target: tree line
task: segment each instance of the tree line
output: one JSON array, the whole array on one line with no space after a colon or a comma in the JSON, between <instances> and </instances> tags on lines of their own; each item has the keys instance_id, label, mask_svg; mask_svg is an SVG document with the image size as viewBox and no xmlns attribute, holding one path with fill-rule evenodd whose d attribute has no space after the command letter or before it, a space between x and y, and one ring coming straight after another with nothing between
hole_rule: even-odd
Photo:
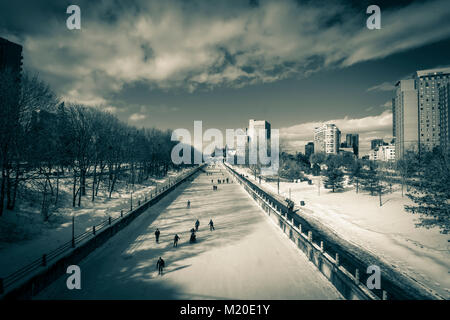
<instances>
[{"instance_id":1,"label":"tree line","mask_svg":"<svg viewBox=\"0 0 450 320\"><path fill-rule=\"evenodd\" d=\"M152 176L164 176L173 165L170 155L174 142L171 141L171 132L154 129L139 129L125 124L112 114L93 107L61 101L46 83L37 77L24 72L19 80L13 71L6 69L0 71L0 163L1 169L0 206L0 217L6 209L15 210L19 188L26 188L31 183L41 191L41 209L44 219L48 219L50 207L58 206L61 179L71 179L72 206L81 206L82 197L88 197L93 202L97 196L101 185L106 188L110 198L114 191L118 180L126 178L130 184L139 183Z\"/></svg>"}]
</instances>

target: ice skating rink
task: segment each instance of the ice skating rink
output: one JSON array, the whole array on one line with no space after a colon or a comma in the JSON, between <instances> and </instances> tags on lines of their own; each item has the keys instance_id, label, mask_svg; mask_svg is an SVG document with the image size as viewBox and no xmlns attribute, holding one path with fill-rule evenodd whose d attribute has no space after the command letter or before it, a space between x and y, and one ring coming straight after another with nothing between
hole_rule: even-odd
<instances>
[{"instance_id":1,"label":"ice skating rink","mask_svg":"<svg viewBox=\"0 0 450 320\"><path fill-rule=\"evenodd\" d=\"M35 299L343 299L338 292L266 215L236 182L231 183L231 178L221 166L207 168L211 175L202 173L194 178L192 182L186 182L144 213L80 263L81 273L81 290L68 290L66 284L67 275L63 276L39 294ZM190 230L198 218L200 225L195 245L189 243ZM165 260L166 266L163 276L159 276L155 265L160 255ZM160 243L156 244L154 233L157 227L161 230ZM177 248L173 248L173 239L176 232L181 237ZM217 184L217 180L229 177L230 184ZM210 231L208 223L211 218L214 222L215 231ZM219 189L213 192L212 178ZM191 208L187 209L187 200L191 201Z\"/></svg>"}]
</instances>

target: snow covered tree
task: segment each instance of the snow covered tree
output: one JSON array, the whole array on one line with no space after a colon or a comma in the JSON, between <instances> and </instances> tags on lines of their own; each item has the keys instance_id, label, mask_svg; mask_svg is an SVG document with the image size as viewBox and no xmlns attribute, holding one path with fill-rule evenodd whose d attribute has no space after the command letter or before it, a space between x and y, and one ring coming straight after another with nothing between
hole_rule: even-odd
<instances>
[{"instance_id":1,"label":"snow covered tree","mask_svg":"<svg viewBox=\"0 0 450 320\"><path fill-rule=\"evenodd\" d=\"M398 171L401 177L402 196L403 198L404 192L404 186L406 182L408 177L410 177L416 173L418 165L418 156L416 153L412 152L406 152L402 159L398 160L396 164L397 171ZM408 192L408 187L407 190Z\"/></svg>"},{"instance_id":2,"label":"snow covered tree","mask_svg":"<svg viewBox=\"0 0 450 320\"><path fill-rule=\"evenodd\" d=\"M378 188L380 181L377 170L377 166L375 162L374 163L373 161L369 163L369 167L362 175L362 180L361 182L363 189L369 191L372 196L375 195L375 192L378 191Z\"/></svg>"},{"instance_id":3,"label":"snow covered tree","mask_svg":"<svg viewBox=\"0 0 450 320\"><path fill-rule=\"evenodd\" d=\"M362 175L362 180L361 182L363 189L369 191L372 196L378 195L380 200L380 206L382 206L382 202L381 195L386 191L386 187L383 182L384 178L383 176L383 172L373 160L369 164L369 169L365 171Z\"/></svg>"},{"instance_id":4,"label":"snow covered tree","mask_svg":"<svg viewBox=\"0 0 450 320\"><path fill-rule=\"evenodd\" d=\"M450 183L450 169L448 155L446 155L438 149L431 152L423 155L419 171L419 181L412 187L407 195L416 205L405 205L405 209L409 212L421 214L419 226L429 227L439 226L446 234L450 228Z\"/></svg>"},{"instance_id":5,"label":"snow covered tree","mask_svg":"<svg viewBox=\"0 0 450 320\"><path fill-rule=\"evenodd\" d=\"M332 189L332 192L335 192L335 190L344 188L343 187L344 178L344 174L343 172L340 168L340 160L339 162L337 158L331 158L327 159L327 168L324 172L324 185L326 189Z\"/></svg>"},{"instance_id":6,"label":"snow covered tree","mask_svg":"<svg viewBox=\"0 0 450 320\"><path fill-rule=\"evenodd\" d=\"M363 177L363 173L362 166L361 162L358 160L356 160L350 168L349 173L350 177L350 181L355 184L356 184L356 193L360 192L359 191L359 185L360 181Z\"/></svg>"}]
</instances>

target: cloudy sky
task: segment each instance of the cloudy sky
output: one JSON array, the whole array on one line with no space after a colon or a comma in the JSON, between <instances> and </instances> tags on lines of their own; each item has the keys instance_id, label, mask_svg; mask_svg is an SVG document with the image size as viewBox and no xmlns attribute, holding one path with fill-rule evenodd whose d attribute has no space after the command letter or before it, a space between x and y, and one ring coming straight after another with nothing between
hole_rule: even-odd
<instances>
[{"instance_id":1,"label":"cloudy sky","mask_svg":"<svg viewBox=\"0 0 450 320\"><path fill-rule=\"evenodd\" d=\"M0 1L0 36L24 45L24 66L45 79L63 99L99 107L114 113L122 120L139 127L178 128L193 129L193 120L202 120L204 128L245 128L250 118L265 119L281 130L282 142L292 150L303 151L303 145L312 139L314 126L323 121L332 121L345 133L360 133L361 152L368 151L368 141L372 138L390 138L392 118L390 111L393 85L397 80L410 76L415 70L450 65L450 2L446 0L424 1L324 1L255 1L196 1L192 0L178 1L119 0L113 1L17 1ZM366 7L377 3L381 9L382 30L367 30L366 25ZM76 3L81 9L81 30L67 30L66 25L66 7Z\"/></svg>"}]
</instances>

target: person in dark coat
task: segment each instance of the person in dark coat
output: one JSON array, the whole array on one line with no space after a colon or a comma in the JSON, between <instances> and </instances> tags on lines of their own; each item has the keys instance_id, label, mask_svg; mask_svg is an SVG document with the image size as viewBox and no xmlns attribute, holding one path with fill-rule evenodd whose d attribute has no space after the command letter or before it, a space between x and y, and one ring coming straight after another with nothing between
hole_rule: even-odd
<instances>
[{"instance_id":1,"label":"person in dark coat","mask_svg":"<svg viewBox=\"0 0 450 320\"><path fill-rule=\"evenodd\" d=\"M188 200L187 203L187 208L190 208L190 200Z\"/></svg>"},{"instance_id":2,"label":"person in dark coat","mask_svg":"<svg viewBox=\"0 0 450 320\"><path fill-rule=\"evenodd\" d=\"M200 223L198 219L197 219L195 223L195 231L199 231L198 230Z\"/></svg>"},{"instance_id":3,"label":"person in dark coat","mask_svg":"<svg viewBox=\"0 0 450 320\"><path fill-rule=\"evenodd\" d=\"M215 230L213 220L212 222L212 218L209 223L210 229L210 231Z\"/></svg>"},{"instance_id":4,"label":"person in dark coat","mask_svg":"<svg viewBox=\"0 0 450 320\"><path fill-rule=\"evenodd\" d=\"M159 260L158 260L156 265L158 269L158 274L161 275L163 274L163 269L165 265L165 261L160 257L159 256Z\"/></svg>"},{"instance_id":5,"label":"person in dark coat","mask_svg":"<svg viewBox=\"0 0 450 320\"><path fill-rule=\"evenodd\" d=\"M174 242L173 247L177 247L178 241L180 238L176 233L174 237Z\"/></svg>"},{"instance_id":6,"label":"person in dark coat","mask_svg":"<svg viewBox=\"0 0 450 320\"><path fill-rule=\"evenodd\" d=\"M191 229L190 243L192 243L196 242L196 236L194 228Z\"/></svg>"},{"instance_id":7,"label":"person in dark coat","mask_svg":"<svg viewBox=\"0 0 450 320\"><path fill-rule=\"evenodd\" d=\"M159 239L160 233L159 229L157 228L155 232L155 234L156 242L159 243Z\"/></svg>"}]
</instances>

